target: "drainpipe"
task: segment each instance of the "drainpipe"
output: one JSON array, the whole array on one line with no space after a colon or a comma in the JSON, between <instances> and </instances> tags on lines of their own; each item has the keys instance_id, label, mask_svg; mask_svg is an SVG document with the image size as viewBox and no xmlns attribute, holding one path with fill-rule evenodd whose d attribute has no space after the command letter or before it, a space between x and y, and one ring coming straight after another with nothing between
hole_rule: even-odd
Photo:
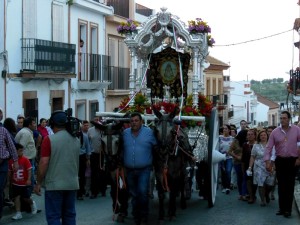
<instances>
[{"instance_id":1,"label":"drainpipe","mask_svg":"<svg viewBox=\"0 0 300 225\"><path fill-rule=\"evenodd\" d=\"M70 9L71 5L72 4L68 4L68 42L70 45L70 29L71 31L70 21L71 7ZM71 108L71 78L69 78L68 81L68 108Z\"/></svg>"},{"instance_id":2,"label":"drainpipe","mask_svg":"<svg viewBox=\"0 0 300 225\"><path fill-rule=\"evenodd\" d=\"M6 50L6 35L7 19L7 14L6 5L6 1L3 1L4 7L4 21L3 19L4 25L3 23L4 27L4 53ZM7 106L6 95L6 80L7 74L6 72L4 79L4 86L3 90L4 102L3 110L4 116L8 115L6 113L7 109L6 111Z\"/></svg>"}]
</instances>

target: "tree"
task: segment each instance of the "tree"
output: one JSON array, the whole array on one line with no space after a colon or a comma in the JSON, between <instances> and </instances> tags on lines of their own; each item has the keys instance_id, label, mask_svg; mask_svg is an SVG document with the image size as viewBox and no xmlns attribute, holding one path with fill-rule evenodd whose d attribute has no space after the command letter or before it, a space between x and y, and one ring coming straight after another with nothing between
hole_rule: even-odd
<instances>
[{"instance_id":1,"label":"tree","mask_svg":"<svg viewBox=\"0 0 300 225\"><path fill-rule=\"evenodd\" d=\"M277 83L283 83L284 79L282 78L277 78Z\"/></svg>"}]
</instances>

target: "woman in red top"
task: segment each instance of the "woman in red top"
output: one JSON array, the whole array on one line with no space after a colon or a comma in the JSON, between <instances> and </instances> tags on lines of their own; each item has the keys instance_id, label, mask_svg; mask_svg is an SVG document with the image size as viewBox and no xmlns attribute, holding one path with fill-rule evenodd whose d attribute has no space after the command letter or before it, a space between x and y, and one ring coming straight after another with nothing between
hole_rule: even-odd
<instances>
[{"instance_id":1,"label":"woman in red top","mask_svg":"<svg viewBox=\"0 0 300 225\"><path fill-rule=\"evenodd\" d=\"M45 118L41 118L40 120L40 124L38 125L37 129L41 135L43 139L47 136L49 135L47 130L46 128L47 122Z\"/></svg>"}]
</instances>

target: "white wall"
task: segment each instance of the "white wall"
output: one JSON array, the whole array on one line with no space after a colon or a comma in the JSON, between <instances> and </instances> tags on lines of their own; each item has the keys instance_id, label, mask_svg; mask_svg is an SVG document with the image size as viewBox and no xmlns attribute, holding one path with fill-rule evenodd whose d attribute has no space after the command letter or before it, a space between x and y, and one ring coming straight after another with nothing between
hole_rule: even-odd
<instances>
[{"instance_id":1,"label":"white wall","mask_svg":"<svg viewBox=\"0 0 300 225\"><path fill-rule=\"evenodd\" d=\"M1 73L4 68L4 65L3 56L1 56L1 54L4 50L4 23L5 19L4 10L4 5L5 1L0 1L0 109L1 107L4 111L4 103L5 97L4 86L5 80L1 77Z\"/></svg>"},{"instance_id":2,"label":"white wall","mask_svg":"<svg viewBox=\"0 0 300 225\"><path fill-rule=\"evenodd\" d=\"M251 111L250 106L251 94L246 94L243 92L249 92L251 91L250 87L245 87L245 84L250 84L250 82L248 81L230 81L230 87L233 87L230 91L230 104L229 104L231 108L233 104L234 116L235 117L230 120L234 120L240 120L239 121L243 119L245 120L249 120L251 119L250 115ZM248 111L247 110L247 102L249 106Z\"/></svg>"},{"instance_id":3,"label":"white wall","mask_svg":"<svg viewBox=\"0 0 300 225\"><path fill-rule=\"evenodd\" d=\"M7 29L6 44L6 48L8 52L8 57L9 73L19 73L19 72L21 68L21 49L22 27L22 1L7 1Z\"/></svg>"},{"instance_id":4,"label":"white wall","mask_svg":"<svg viewBox=\"0 0 300 225\"><path fill-rule=\"evenodd\" d=\"M257 114L256 116L257 124L261 122L269 121L268 120L268 113L269 107L259 102L258 101L257 110Z\"/></svg>"},{"instance_id":5,"label":"white wall","mask_svg":"<svg viewBox=\"0 0 300 225\"><path fill-rule=\"evenodd\" d=\"M23 91L37 91L38 100L38 104L39 118L43 117L48 118L50 117L51 108L50 101L50 90L65 90L65 95L64 99L65 99L63 108L66 109L68 108L67 102L68 100L67 92L68 88L66 80L60 84L55 82L54 80L50 80L42 82L39 80L32 80L26 83L22 83L21 80L10 80L8 84L9 88L7 90L7 116L11 117L15 119L18 114L24 114L24 110L22 107L22 101Z\"/></svg>"},{"instance_id":6,"label":"white wall","mask_svg":"<svg viewBox=\"0 0 300 225\"><path fill-rule=\"evenodd\" d=\"M0 1L0 54L4 49L4 23L5 19L4 10L4 5L6 0L2 1ZM1 57L0 59L1 61Z\"/></svg>"}]
</instances>

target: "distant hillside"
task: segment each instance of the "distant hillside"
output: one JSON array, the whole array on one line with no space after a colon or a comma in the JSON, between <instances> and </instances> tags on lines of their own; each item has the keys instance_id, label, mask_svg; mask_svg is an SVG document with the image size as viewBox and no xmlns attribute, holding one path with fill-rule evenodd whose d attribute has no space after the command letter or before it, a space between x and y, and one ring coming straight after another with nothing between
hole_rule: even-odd
<instances>
[{"instance_id":1,"label":"distant hillside","mask_svg":"<svg viewBox=\"0 0 300 225\"><path fill-rule=\"evenodd\" d=\"M283 81L283 79L281 78L275 78L273 79L267 79L260 81L252 80L250 81L251 85L251 89L255 92L275 102L286 102L287 96L288 93L286 88L287 84L285 83L288 81Z\"/></svg>"}]
</instances>

